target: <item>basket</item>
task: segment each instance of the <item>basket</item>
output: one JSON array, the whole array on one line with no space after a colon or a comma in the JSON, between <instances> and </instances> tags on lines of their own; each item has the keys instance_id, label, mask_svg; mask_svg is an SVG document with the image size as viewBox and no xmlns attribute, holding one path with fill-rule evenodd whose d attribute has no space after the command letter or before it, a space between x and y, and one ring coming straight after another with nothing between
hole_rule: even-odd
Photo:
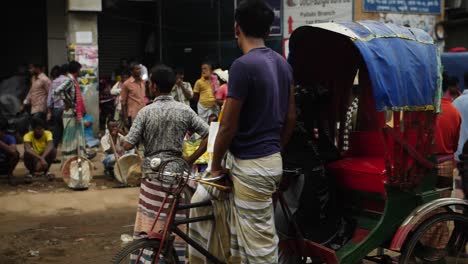
<instances>
[{"instance_id":1,"label":"basket","mask_svg":"<svg viewBox=\"0 0 468 264\"><path fill-rule=\"evenodd\" d=\"M79 156L73 156L65 161L61 171L63 180L69 188L74 189L87 189L89 186L89 184L93 177L93 169L94 167L92 162L85 158L81 157L82 162L83 176L81 182L78 182L72 178L72 171L76 171L76 164L78 160Z\"/></svg>"},{"instance_id":2,"label":"basket","mask_svg":"<svg viewBox=\"0 0 468 264\"><path fill-rule=\"evenodd\" d=\"M141 170L136 172L141 165L142 159L136 154L126 154L119 158L119 161L123 176L120 174L120 170L118 168L117 161L114 165L114 173L116 180L121 183L128 184L132 186L137 186L139 181L141 177Z\"/></svg>"}]
</instances>

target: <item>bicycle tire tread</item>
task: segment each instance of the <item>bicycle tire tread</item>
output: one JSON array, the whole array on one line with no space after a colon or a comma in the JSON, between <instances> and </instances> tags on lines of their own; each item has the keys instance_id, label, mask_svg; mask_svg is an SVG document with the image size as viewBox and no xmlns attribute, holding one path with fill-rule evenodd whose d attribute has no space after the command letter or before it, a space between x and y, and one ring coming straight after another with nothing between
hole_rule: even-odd
<instances>
[{"instance_id":1,"label":"bicycle tire tread","mask_svg":"<svg viewBox=\"0 0 468 264\"><path fill-rule=\"evenodd\" d=\"M410 254L414 248L422 235L433 225L439 222L450 220L459 221L463 222L468 223L468 215L452 212L446 212L442 213L436 214L432 216L424 221L418 226L413 234L410 239L410 240L405 246L402 252L403 258L399 263L401 264L408 263L409 259L408 258L412 255L407 253L411 249Z\"/></svg>"}]
</instances>

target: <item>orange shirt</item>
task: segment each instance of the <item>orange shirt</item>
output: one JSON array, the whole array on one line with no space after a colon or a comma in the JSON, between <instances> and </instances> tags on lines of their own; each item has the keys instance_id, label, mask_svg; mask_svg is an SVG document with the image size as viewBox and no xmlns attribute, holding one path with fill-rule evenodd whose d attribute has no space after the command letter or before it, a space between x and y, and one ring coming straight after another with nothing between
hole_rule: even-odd
<instances>
[{"instance_id":1,"label":"orange shirt","mask_svg":"<svg viewBox=\"0 0 468 264\"><path fill-rule=\"evenodd\" d=\"M438 155L453 154L457 149L461 124L461 116L458 110L455 108L450 99L442 98L441 105L442 113L438 115L436 123L435 132L435 140L437 152Z\"/></svg>"},{"instance_id":2,"label":"orange shirt","mask_svg":"<svg viewBox=\"0 0 468 264\"><path fill-rule=\"evenodd\" d=\"M122 105L126 105L128 117L135 118L138 113L145 105L145 83L142 79L139 82L134 79L134 77L130 77L128 80L123 83L121 90L121 101Z\"/></svg>"}]
</instances>

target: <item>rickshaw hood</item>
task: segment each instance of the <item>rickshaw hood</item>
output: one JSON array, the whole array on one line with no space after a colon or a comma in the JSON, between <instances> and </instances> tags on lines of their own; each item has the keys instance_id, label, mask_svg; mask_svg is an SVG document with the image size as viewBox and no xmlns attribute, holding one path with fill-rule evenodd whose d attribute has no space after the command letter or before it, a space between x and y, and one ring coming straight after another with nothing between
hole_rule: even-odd
<instances>
[{"instance_id":1,"label":"rickshaw hood","mask_svg":"<svg viewBox=\"0 0 468 264\"><path fill-rule=\"evenodd\" d=\"M424 30L399 26L394 24L386 24L375 21L362 21L360 22L346 22L315 24L301 27L295 30L291 37L289 46L290 54L288 59L294 67L307 67L303 65L295 65L295 55L300 56L301 52L315 52L301 50L298 44L308 35L313 34L312 40L320 39L320 35L325 31L332 32L349 38L357 48L368 70L376 104L377 111L389 110L398 111L440 111L441 87L441 70L440 55L431 37ZM321 52L327 52L327 45L323 45Z\"/></svg>"}]
</instances>

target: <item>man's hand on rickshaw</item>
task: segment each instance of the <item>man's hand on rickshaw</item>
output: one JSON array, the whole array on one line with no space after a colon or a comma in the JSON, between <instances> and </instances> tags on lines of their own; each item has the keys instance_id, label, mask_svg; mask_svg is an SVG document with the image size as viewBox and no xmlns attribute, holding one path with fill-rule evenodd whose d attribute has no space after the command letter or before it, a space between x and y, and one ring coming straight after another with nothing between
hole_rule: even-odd
<instances>
[{"instance_id":1,"label":"man's hand on rickshaw","mask_svg":"<svg viewBox=\"0 0 468 264\"><path fill-rule=\"evenodd\" d=\"M229 174L229 170L225 168L220 168L222 169L213 170L212 168L211 174L210 172L209 177L216 178L214 177L218 177L222 175L227 175Z\"/></svg>"},{"instance_id":2,"label":"man's hand on rickshaw","mask_svg":"<svg viewBox=\"0 0 468 264\"><path fill-rule=\"evenodd\" d=\"M199 183L213 186L220 190L224 192L230 192L232 184L227 176L228 175L227 170L225 172L221 171L220 173L215 176L211 173L207 173L205 176L198 180Z\"/></svg>"}]
</instances>

